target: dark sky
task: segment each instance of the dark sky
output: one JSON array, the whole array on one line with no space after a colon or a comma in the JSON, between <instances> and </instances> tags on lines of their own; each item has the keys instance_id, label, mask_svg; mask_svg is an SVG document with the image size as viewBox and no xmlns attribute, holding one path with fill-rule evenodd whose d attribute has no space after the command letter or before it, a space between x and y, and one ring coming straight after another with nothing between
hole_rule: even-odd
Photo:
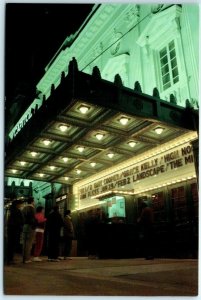
<instances>
[{"instance_id":1,"label":"dark sky","mask_svg":"<svg viewBox=\"0 0 201 300\"><path fill-rule=\"evenodd\" d=\"M31 91L40 79L44 73L44 69L61 45L67 36L76 32L91 11L93 4L32 4L20 4L13 4L6 4L5 33L5 53L6 57L5 64L5 79L6 107L8 108L16 95L20 93L25 95L31 93Z\"/></svg>"}]
</instances>

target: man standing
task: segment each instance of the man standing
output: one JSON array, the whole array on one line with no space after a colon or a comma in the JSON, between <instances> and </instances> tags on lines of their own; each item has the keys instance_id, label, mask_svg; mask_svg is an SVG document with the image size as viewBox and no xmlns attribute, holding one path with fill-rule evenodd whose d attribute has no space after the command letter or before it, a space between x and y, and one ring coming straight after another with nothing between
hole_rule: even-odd
<instances>
[{"instance_id":1,"label":"man standing","mask_svg":"<svg viewBox=\"0 0 201 300\"><path fill-rule=\"evenodd\" d=\"M67 210L65 214L64 223L64 228L63 232L64 238L64 260L66 259L70 259L69 256L71 252L72 246L72 241L74 237L74 229L71 217L71 211L69 210Z\"/></svg>"},{"instance_id":2,"label":"man standing","mask_svg":"<svg viewBox=\"0 0 201 300\"><path fill-rule=\"evenodd\" d=\"M48 239L48 261L59 261L58 257L59 257L60 236L61 226L62 228L64 224L63 221L61 214L59 213L59 209L58 205L55 205L50 213L47 218L47 222L46 224Z\"/></svg>"},{"instance_id":3,"label":"man standing","mask_svg":"<svg viewBox=\"0 0 201 300\"><path fill-rule=\"evenodd\" d=\"M154 259L153 251L154 239L154 218L153 209L150 207L149 206L147 201L143 201L142 204L142 209L141 214L138 220L139 225L140 224L144 238L143 237L144 245L144 249L145 259L149 260Z\"/></svg>"},{"instance_id":4,"label":"man standing","mask_svg":"<svg viewBox=\"0 0 201 300\"><path fill-rule=\"evenodd\" d=\"M22 212L24 217L23 236L23 263L28 263L33 262L30 260L31 254L31 252L35 236L35 231L37 223L37 221L35 217L34 198L32 197L30 197L27 202L27 205L23 208Z\"/></svg>"},{"instance_id":5,"label":"man standing","mask_svg":"<svg viewBox=\"0 0 201 300\"><path fill-rule=\"evenodd\" d=\"M7 222L7 264L11 264L15 263L14 260L15 251L16 251L20 243L20 235L22 231L23 224L24 222L22 213L20 208L21 208L23 201L19 200L14 200L11 205L10 212Z\"/></svg>"}]
</instances>

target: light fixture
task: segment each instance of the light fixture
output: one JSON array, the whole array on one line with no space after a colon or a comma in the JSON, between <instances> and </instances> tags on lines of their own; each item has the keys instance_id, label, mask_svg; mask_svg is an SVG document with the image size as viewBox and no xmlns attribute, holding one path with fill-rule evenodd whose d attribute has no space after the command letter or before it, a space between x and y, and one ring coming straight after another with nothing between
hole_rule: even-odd
<instances>
[{"instance_id":1,"label":"light fixture","mask_svg":"<svg viewBox=\"0 0 201 300\"><path fill-rule=\"evenodd\" d=\"M114 154L115 153L109 153L106 155L110 158L113 158Z\"/></svg>"},{"instance_id":2,"label":"light fixture","mask_svg":"<svg viewBox=\"0 0 201 300\"><path fill-rule=\"evenodd\" d=\"M46 139L44 140L43 141L44 145L47 146L51 143L51 141L47 139Z\"/></svg>"},{"instance_id":3,"label":"light fixture","mask_svg":"<svg viewBox=\"0 0 201 300\"><path fill-rule=\"evenodd\" d=\"M84 105L83 105L79 107L79 111L83 114L86 114L88 111L89 109L90 108Z\"/></svg>"},{"instance_id":4,"label":"light fixture","mask_svg":"<svg viewBox=\"0 0 201 300\"><path fill-rule=\"evenodd\" d=\"M164 130L162 127L158 127L153 130L157 133L156 134L160 135Z\"/></svg>"},{"instance_id":5,"label":"light fixture","mask_svg":"<svg viewBox=\"0 0 201 300\"><path fill-rule=\"evenodd\" d=\"M95 135L98 140L101 140L102 139L104 135L102 133L98 133Z\"/></svg>"},{"instance_id":6,"label":"light fixture","mask_svg":"<svg viewBox=\"0 0 201 300\"><path fill-rule=\"evenodd\" d=\"M84 147L82 146L78 146L77 148L79 152L83 152L84 151Z\"/></svg>"},{"instance_id":7,"label":"light fixture","mask_svg":"<svg viewBox=\"0 0 201 300\"><path fill-rule=\"evenodd\" d=\"M129 144L129 146L133 148L134 146L135 148L136 142L132 141L131 141L127 143Z\"/></svg>"},{"instance_id":8,"label":"light fixture","mask_svg":"<svg viewBox=\"0 0 201 300\"><path fill-rule=\"evenodd\" d=\"M32 151L34 152L31 152L32 157L34 157L39 153Z\"/></svg>"},{"instance_id":9,"label":"light fixture","mask_svg":"<svg viewBox=\"0 0 201 300\"><path fill-rule=\"evenodd\" d=\"M67 181L68 179L69 181L69 177L68 177L63 178Z\"/></svg>"},{"instance_id":10,"label":"light fixture","mask_svg":"<svg viewBox=\"0 0 201 300\"><path fill-rule=\"evenodd\" d=\"M45 175L42 173L40 173L39 176L42 177Z\"/></svg>"},{"instance_id":11,"label":"light fixture","mask_svg":"<svg viewBox=\"0 0 201 300\"><path fill-rule=\"evenodd\" d=\"M81 172L81 170L77 169L76 170L77 174L80 174Z\"/></svg>"},{"instance_id":12,"label":"light fixture","mask_svg":"<svg viewBox=\"0 0 201 300\"><path fill-rule=\"evenodd\" d=\"M126 117L120 117L122 118L118 121L123 125L126 125L128 122L128 118Z\"/></svg>"},{"instance_id":13,"label":"light fixture","mask_svg":"<svg viewBox=\"0 0 201 300\"><path fill-rule=\"evenodd\" d=\"M93 167L95 167L96 163L95 162L91 162L90 165Z\"/></svg>"},{"instance_id":14,"label":"light fixture","mask_svg":"<svg viewBox=\"0 0 201 300\"><path fill-rule=\"evenodd\" d=\"M23 167L26 163L25 161L20 161L20 163Z\"/></svg>"},{"instance_id":15,"label":"light fixture","mask_svg":"<svg viewBox=\"0 0 201 300\"><path fill-rule=\"evenodd\" d=\"M66 163L68 160L68 158L67 157L63 157L63 161Z\"/></svg>"},{"instance_id":16,"label":"light fixture","mask_svg":"<svg viewBox=\"0 0 201 300\"><path fill-rule=\"evenodd\" d=\"M12 173L16 173L18 171L14 169L13 168Z\"/></svg>"},{"instance_id":17,"label":"light fixture","mask_svg":"<svg viewBox=\"0 0 201 300\"><path fill-rule=\"evenodd\" d=\"M70 128L66 125L63 124L59 125L59 127L60 131L64 132L68 130L66 129Z\"/></svg>"},{"instance_id":18,"label":"light fixture","mask_svg":"<svg viewBox=\"0 0 201 300\"><path fill-rule=\"evenodd\" d=\"M50 169L53 170L55 169L55 166L50 166Z\"/></svg>"}]
</instances>

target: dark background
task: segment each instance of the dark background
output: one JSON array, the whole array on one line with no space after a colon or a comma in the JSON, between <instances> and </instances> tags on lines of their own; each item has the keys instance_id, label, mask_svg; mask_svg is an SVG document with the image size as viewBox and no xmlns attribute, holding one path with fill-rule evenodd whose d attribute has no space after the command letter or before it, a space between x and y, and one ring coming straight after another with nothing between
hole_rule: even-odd
<instances>
[{"instance_id":1,"label":"dark background","mask_svg":"<svg viewBox=\"0 0 201 300\"><path fill-rule=\"evenodd\" d=\"M10 115L10 108L13 103L23 106L25 101L28 106L28 102L33 100L32 96L35 92L36 85L45 72L44 70L46 66L57 51L67 36L76 32L80 27L92 9L93 4L66 4L35 4L31 3L27 4L17 4L7 3L5 6L5 89L5 102L6 116Z\"/></svg>"}]
</instances>

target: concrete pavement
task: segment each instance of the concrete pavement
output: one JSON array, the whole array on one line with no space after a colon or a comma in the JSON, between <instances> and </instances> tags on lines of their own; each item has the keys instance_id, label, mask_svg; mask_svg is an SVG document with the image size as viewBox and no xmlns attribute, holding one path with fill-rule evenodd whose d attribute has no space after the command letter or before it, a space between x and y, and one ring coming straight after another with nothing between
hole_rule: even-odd
<instances>
[{"instance_id":1,"label":"concrete pavement","mask_svg":"<svg viewBox=\"0 0 201 300\"><path fill-rule=\"evenodd\" d=\"M7 266L4 267L4 295L38 295L93 296L196 296L198 292L198 260L190 259L164 259L144 260L143 258L127 259L100 259L92 260L85 257L74 257L70 260L55 262L48 262L47 257L43 257L43 262L33 262L29 264L22 264L20 257L15 265Z\"/></svg>"}]
</instances>

